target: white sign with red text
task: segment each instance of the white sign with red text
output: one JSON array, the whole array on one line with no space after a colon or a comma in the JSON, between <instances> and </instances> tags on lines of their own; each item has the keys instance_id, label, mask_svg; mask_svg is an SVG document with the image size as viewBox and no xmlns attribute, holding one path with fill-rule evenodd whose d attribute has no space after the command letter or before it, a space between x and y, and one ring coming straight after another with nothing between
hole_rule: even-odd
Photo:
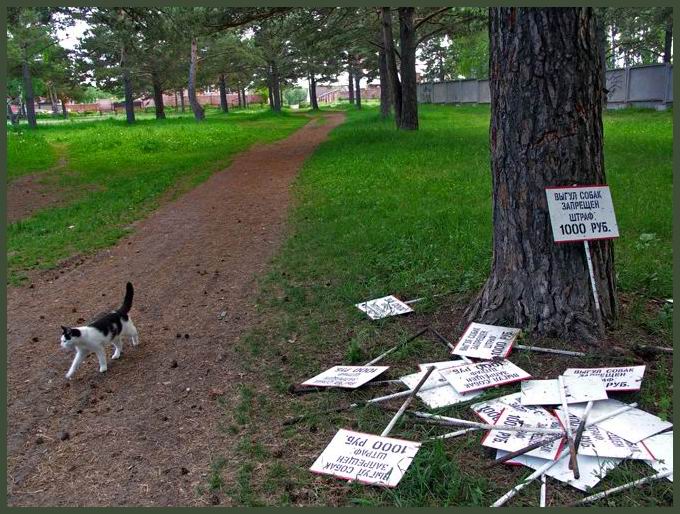
<instances>
[{"instance_id":1,"label":"white sign with red text","mask_svg":"<svg viewBox=\"0 0 680 514\"><path fill-rule=\"evenodd\" d=\"M569 368L564 372L563 376L600 377L604 384L606 390L611 392L620 391L633 391L640 390L643 377L645 370L645 364L640 366L618 367L592 368Z\"/></svg>"},{"instance_id":2,"label":"white sign with red text","mask_svg":"<svg viewBox=\"0 0 680 514\"><path fill-rule=\"evenodd\" d=\"M372 320L409 313L413 311L411 307L394 296L388 296L356 304L356 307L367 314Z\"/></svg>"}]
</instances>

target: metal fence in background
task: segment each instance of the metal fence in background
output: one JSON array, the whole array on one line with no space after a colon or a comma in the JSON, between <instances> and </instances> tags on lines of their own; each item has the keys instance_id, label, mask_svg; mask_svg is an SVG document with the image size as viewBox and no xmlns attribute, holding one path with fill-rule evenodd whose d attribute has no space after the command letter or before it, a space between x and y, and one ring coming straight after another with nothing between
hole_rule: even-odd
<instances>
[{"instance_id":1,"label":"metal fence in background","mask_svg":"<svg viewBox=\"0 0 680 514\"><path fill-rule=\"evenodd\" d=\"M606 86L608 90L607 103L608 108L621 108L630 106L663 109L672 104L672 64L654 64L610 70L606 71ZM481 80L471 79L440 82L419 83L417 92L419 103L449 104L480 103L490 103L489 80Z\"/></svg>"}]
</instances>

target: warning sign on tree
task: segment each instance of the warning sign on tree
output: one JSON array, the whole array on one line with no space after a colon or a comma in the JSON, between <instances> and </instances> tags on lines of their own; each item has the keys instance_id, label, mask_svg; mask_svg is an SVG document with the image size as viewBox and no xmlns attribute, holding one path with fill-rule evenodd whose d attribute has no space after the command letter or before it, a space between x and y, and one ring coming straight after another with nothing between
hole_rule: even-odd
<instances>
[{"instance_id":1,"label":"warning sign on tree","mask_svg":"<svg viewBox=\"0 0 680 514\"><path fill-rule=\"evenodd\" d=\"M513 344L521 329L475 323L471 323L467 328L465 332L456 345L452 353L458 355L489 360L495 358L505 358L510 352Z\"/></svg>"},{"instance_id":2,"label":"warning sign on tree","mask_svg":"<svg viewBox=\"0 0 680 514\"><path fill-rule=\"evenodd\" d=\"M592 186L556 187L546 187L547 200L555 242L568 242L617 238L619 234L609 187L605 185L596 185Z\"/></svg>"},{"instance_id":3,"label":"warning sign on tree","mask_svg":"<svg viewBox=\"0 0 680 514\"><path fill-rule=\"evenodd\" d=\"M388 296L356 304L356 307L367 314L370 318L374 320L392 316L404 314L412 312L412 309L405 303L394 296Z\"/></svg>"},{"instance_id":4,"label":"warning sign on tree","mask_svg":"<svg viewBox=\"0 0 680 514\"><path fill-rule=\"evenodd\" d=\"M465 393L490 387L514 382L526 379L532 376L508 360L502 360L500 361L489 361L463 365L439 370L440 374L449 381L454 388L460 393Z\"/></svg>"},{"instance_id":5,"label":"warning sign on tree","mask_svg":"<svg viewBox=\"0 0 680 514\"><path fill-rule=\"evenodd\" d=\"M327 370L304 382L303 385L326 387L357 388L379 375L389 368L388 366L335 366Z\"/></svg>"},{"instance_id":6,"label":"warning sign on tree","mask_svg":"<svg viewBox=\"0 0 680 514\"><path fill-rule=\"evenodd\" d=\"M330 475L367 484L389 487L396 487L414 458L421 443L340 429L311 467L310 471L317 473Z\"/></svg>"}]
</instances>

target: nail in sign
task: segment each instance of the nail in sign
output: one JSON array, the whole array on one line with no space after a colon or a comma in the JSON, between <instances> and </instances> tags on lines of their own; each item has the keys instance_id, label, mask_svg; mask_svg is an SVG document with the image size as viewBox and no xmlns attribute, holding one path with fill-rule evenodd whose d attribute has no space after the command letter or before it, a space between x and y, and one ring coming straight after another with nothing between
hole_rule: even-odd
<instances>
[{"instance_id":1,"label":"nail in sign","mask_svg":"<svg viewBox=\"0 0 680 514\"><path fill-rule=\"evenodd\" d=\"M303 385L326 387L357 388L371 380L379 375L389 368L388 366L335 366L304 382Z\"/></svg>"},{"instance_id":2,"label":"nail in sign","mask_svg":"<svg viewBox=\"0 0 680 514\"><path fill-rule=\"evenodd\" d=\"M546 193L554 239L556 243L617 238L619 234L609 187L605 185L596 185L592 186L558 187L546 187Z\"/></svg>"},{"instance_id":3,"label":"nail in sign","mask_svg":"<svg viewBox=\"0 0 680 514\"><path fill-rule=\"evenodd\" d=\"M392 295L356 304L355 306L368 315L372 320L409 313L413 311L409 306L394 296Z\"/></svg>"},{"instance_id":4,"label":"nail in sign","mask_svg":"<svg viewBox=\"0 0 680 514\"><path fill-rule=\"evenodd\" d=\"M471 323L467 328L465 332L456 345L451 354L490 360L497 357L504 358L510 353L512 346L520 332L521 329L475 323Z\"/></svg>"},{"instance_id":5,"label":"nail in sign","mask_svg":"<svg viewBox=\"0 0 680 514\"><path fill-rule=\"evenodd\" d=\"M340 429L329 444L309 469L314 473L325 474L361 483L392 488L397 486L419 449L421 443Z\"/></svg>"}]
</instances>

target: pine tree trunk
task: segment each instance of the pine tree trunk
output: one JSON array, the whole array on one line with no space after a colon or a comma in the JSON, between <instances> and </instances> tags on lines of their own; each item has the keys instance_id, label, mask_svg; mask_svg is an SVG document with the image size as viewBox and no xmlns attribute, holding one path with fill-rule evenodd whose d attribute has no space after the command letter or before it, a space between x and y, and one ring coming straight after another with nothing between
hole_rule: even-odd
<instances>
[{"instance_id":1,"label":"pine tree trunk","mask_svg":"<svg viewBox=\"0 0 680 514\"><path fill-rule=\"evenodd\" d=\"M671 63L672 39L672 26L666 27L665 34L664 46L663 63Z\"/></svg>"},{"instance_id":2,"label":"pine tree trunk","mask_svg":"<svg viewBox=\"0 0 680 514\"><path fill-rule=\"evenodd\" d=\"M391 9L388 7L381 7L381 19L383 39L383 45L385 50L387 66L389 88L395 115L395 123L398 129L401 125L402 107L402 99L401 84L398 77L392 27Z\"/></svg>"},{"instance_id":3,"label":"pine tree trunk","mask_svg":"<svg viewBox=\"0 0 680 514\"><path fill-rule=\"evenodd\" d=\"M310 102L311 108L314 110L319 110L316 88L316 80L313 74L309 78Z\"/></svg>"},{"instance_id":4,"label":"pine tree trunk","mask_svg":"<svg viewBox=\"0 0 680 514\"><path fill-rule=\"evenodd\" d=\"M66 105L66 100L65 98L61 98L61 102L62 112L63 118L68 118L68 113Z\"/></svg>"},{"instance_id":5,"label":"pine tree trunk","mask_svg":"<svg viewBox=\"0 0 680 514\"><path fill-rule=\"evenodd\" d=\"M129 69L125 65L123 68L123 79L125 104L126 118L127 123L131 124L135 122L134 104L134 100L130 75Z\"/></svg>"},{"instance_id":6,"label":"pine tree trunk","mask_svg":"<svg viewBox=\"0 0 680 514\"><path fill-rule=\"evenodd\" d=\"M177 90L175 90L174 93L174 101L175 113L179 112L179 102Z\"/></svg>"},{"instance_id":7,"label":"pine tree trunk","mask_svg":"<svg viewBox=\"0 0 680 514\"><path fill-rule=\"evenodd\" d=\"M242 88L241 90L242 94L243 104L244 108L248 108L248 104L246 95L246 91L245 88Z\"/></svg>"},{"instance_id":8,"label":"pine tree trunk","mask_svg":"<svg viewBox=\"0 0 680 514\"><path fill-rule=\"evenodd\" d=\"M239 108L243 108L242 96L241 95L241 90L240 86L237 85L237 94L238 106Z\"/></svg>"},{"instance_id":9,"label":"pine tree trunk","mask_svg":"<svg viewBox=\"0 0 680 514\"><path fill-rule=\"evenodd\" d=\"M271 84L271 79L268 79L268 101L271 109L273 110L274 106L273 101L273 90Z\"/></svg>"},{"instance_id":10,"label":"pine tree trunk","mask_svg":"<svg viewBox=\"0 0 680 514\"><path fill-rule=\"evenodd\" d=\"M156 119L164 119L166 118L164 110L163 91L162 87L158 73L154 70L152 73L152 84L153 90L155 111L155 115Z\"/></svg>"},{"instance_id":11,"label":"pine tree trunk","mask_svg":"<svg viewBox=\"0 0 680 514\"><path fill-rule=\"evenodd\" d=\"M389 117L391 108L390 95L387 73L387 62L384 50L379 50L379 71L380 93L380 108L381 118L385 119L385 118Z\"/></svg>"},{"instance_id":12,"label":"pine tree trunk","mask_svg":"<svg viewBox=\"0 0 680 514\"><path fill-rule=\"evenodd\" d=\"M196 38L191 38L191 52L188 87L188 95L190 104L196 120L199 121L203 120L205 116L204 110L198 101L196 89L196 77L198 61L197 50L197 42Z\"/></svg>"},{"instance_id":13,"label":"pine tree trunk","mask_svg":"<svg viewBox=\"0 0 680 514\"><path fill-rule=\"evenodd\" d=\"M29 128L37 128L37 123L35 111L35 101L31 73L27 57L24 57L22 64L22 74L25 103L25 111Z\"/></svg>"},{"instance_id":14,"label":"pine tree trunk","mask_svg":"<svg viewBox=\"0 0 680 514\"><path fill-rule=\"evenodd\" d=\"M356 70L354 74L355 86L355 102L358 109L361 109L361 97L360 82L361 76L360 71Z\"/></svg>"},{"instance_id":15,"label":"pine tree trunk","mask_svg":"<svg viewBox=\"0 0 680 514\"><path fill-rule=\"evenodd\" d=\"M185 105L184 94L184 90L182 87L179 92L180 94L180 100L181 112L184 113L185 113Z\"/></svg>"},{"instance_id":16,"label":"pine tree trunk","mask_svg":"<svg viewBox=\"0 0 680 514\"><path fill-rule=\"evenodd\" d=\"M278 70L275 61L271 61L272 79L273 106L274 112L280 112L282 103L281 100L281 95L279 79Z\"/></svg>"},{"instance_id":17,"label":"pine tree trunk","mask_svg":"<svg viewBox=\"0 0 680 514\"><path fill-rule=\"evenodd\" d=\"M400 64L401 86L401 112L399 128L403 130L418 130L418 123L417 85L416 76L416 48L417 44L416 35L414 24L414 16L415 8L411 7L407 7L398 9L400 24Z\"/></svg>"},{"instance_id":18,"label":"pine tree trunk","mask_svg":"<svg viewBox=\"0 0 680 514\"><path fill-rule=\"evenodd\" d=\"M59 116L59 104L58 100L54 86L51 83L48 87L49 92L52 111L53 116L55 117Z\"/></svg>"},{"instance_id":19,"label":"pine tree trunk","mask_svg":"<svg viewBox=\"0 0 680 514\"><path fill-rule=\"evenodd\" d=\"M354 105L355 101L354 88L354 83L353 72L351 66L350 66L348 70L348 87L349 103Z\"/></svg>"},{"instance_id":20,"label":"pine tree trunk","mask_svg":"<svg viewBox=\"0 0 680 514\"><path fill-rule=\"evenodd\" d=\"M228 105L226 89L226 83L224 74L220 74L219 79L219 85L220 101L221 109L224 113L228 113Z\"/></svg>"},{"instance_id":21,"label":"pine tree trunk","mask_svg":"<svg viewBox=\"0 0 680 514\"><path fill-rule=\"evenodd\" d=\"M601 63L592 8L490 8L490 78L491 112L490 140L493 190L493 256L490 277L475 301L466 312L466 320L515 326L543 336L594 342L603 336L597 322L583 245L578 243L554 244L545 194L545 187L578 184L605 184L602 142L602 82ZM593 241L591 247L603 318L608 323L617 316L613 247L610 241Z\"/></svg>"}]
</instances>

